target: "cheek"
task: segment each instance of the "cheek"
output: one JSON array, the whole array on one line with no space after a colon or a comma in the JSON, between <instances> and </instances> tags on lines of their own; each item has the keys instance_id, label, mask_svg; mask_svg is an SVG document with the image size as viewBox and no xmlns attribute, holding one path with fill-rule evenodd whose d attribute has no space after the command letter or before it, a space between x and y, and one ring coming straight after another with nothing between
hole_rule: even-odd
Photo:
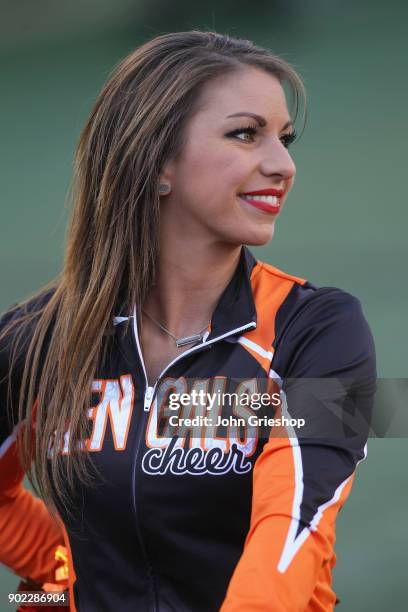
<instances>
[{"instance_id":1,"label":"cheek","mask_svg":"<svg viewBox=\"0 0 408 612\"><path fill-rule=\"evenodd\" d=\"M190 150L188 157L188 169L186 174L199 183L201 189L203 184L207 191L216 187L218 191L227 192L236 192L241 184L246 180L248 173L248 161L246 157L239 155L240 152L236 150L231 150L231 146L226 146L221 143L217 142L216 145L204 142L201 146L197 146Z\"/></svg>"},{"instance_id":2,"label":"cheek","mask_svg":"<svg viewBox=\"0 0 408 612\"><path fill-rule=\"evenodd\" d=\"M208 222L223 216L226 222L225 214L232 222L231 214L236 215L236 195L248 181L253 169L248 163L248 155L240 155L240 151L236 150L217 141L216 145L206 142L202 139L194 139L194 146L190 146L177 169L177 190L183 207Z\"/></svg>"}]
</instances>

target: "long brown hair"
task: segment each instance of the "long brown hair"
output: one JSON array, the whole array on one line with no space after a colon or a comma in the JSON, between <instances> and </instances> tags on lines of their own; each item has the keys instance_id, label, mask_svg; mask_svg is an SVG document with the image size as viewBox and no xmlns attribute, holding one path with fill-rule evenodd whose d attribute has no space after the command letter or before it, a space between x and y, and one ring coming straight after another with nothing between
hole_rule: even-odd
<instances>
[{"instance_id":1,"label":"long brown hair","mask_svg":"<svg viewBox=\"0 0 408 612\"><path fill-rule=\"evenodd\" d=\"M87 409L90 404L92 382L98 365L109 350L109 333L113 317L125 303L128 314L134 304L139 314L147 290L154 281L158 241L159 207L158 180L164 164L182 149L184 130L202 88L210 79L240 69L243 65L258 67L275 76L293 95L292 117L295 122L302 100L304 124L306 117L306 95L301 79L293 68L282 59L248 41L212 32L191 31L161 35L139 47L119 64L100 93L80 137L75 158L75 168L71 191L72 213L66 237L66 248L62 270L54 280L9 312L0 339L11 336L10 373L20 360L21 366L21 382L18 403L18 422L25 422L19 445L21 462L31 482L53 512L55 495L68 508L70 494L76 478L86 485L92 485L94 478L87 459L88 453L79 450L80 441L86 439ZM62 458L60 452L49 453L49 447L60 449L69 423L70 453ZM9 381L9 399L11 395L11 375ZM9 406L15 419L17 411Z\"/></svg>"}]
</instances>

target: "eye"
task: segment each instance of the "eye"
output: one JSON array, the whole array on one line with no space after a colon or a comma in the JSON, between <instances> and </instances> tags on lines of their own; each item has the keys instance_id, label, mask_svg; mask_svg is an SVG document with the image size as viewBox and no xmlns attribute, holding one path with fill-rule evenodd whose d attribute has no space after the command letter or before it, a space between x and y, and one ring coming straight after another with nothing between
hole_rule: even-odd
<instances>
[{"instance_id":1,"label":"eye","mask_svg":"<svg viewBox=\"0 0 408 612\"><path fill-rule=\"evenodd\" d=\"M293 142L294 142L297 137L297 133L294 129L294 131L288 134L283 135L280 140L287 149Z\"/></svg>"},{"instance_id":2,"label":"eye","mask_svg":"<svg viewBox=\"0 0 408 612\"><path fill-rule=\"evenodd\" d=\"M243 128L239 128L228 133L226 137L235 138L244 142L252 142L254 141L254 137L257 133L258 129L253 126L248 126ZM241 135L246 135L247 137L248 138L243 138L239 136Z\"/></svg>"}]
</instances>

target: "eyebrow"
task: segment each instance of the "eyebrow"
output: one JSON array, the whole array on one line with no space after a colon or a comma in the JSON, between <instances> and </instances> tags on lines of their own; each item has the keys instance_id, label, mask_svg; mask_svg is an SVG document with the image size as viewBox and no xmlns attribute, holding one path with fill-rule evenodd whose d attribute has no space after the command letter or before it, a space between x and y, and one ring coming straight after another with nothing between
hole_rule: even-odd
<instances>
[{"instance_id":1,"label":"eyebrow","mask_svg":"<svg viewBox=\"0 0 408 612\"><path fill-rule=\"evenodd\" d=\"M257 121L260 127L264 127L267 125L267 121L261 116L254 113L248 112L239 112L227 116L226 118L231 118L245 116L251 117ZM282 129L283 130L294 125L292 121L287 121L289 122L286 122Z\"/></svg>"}]
</instances>

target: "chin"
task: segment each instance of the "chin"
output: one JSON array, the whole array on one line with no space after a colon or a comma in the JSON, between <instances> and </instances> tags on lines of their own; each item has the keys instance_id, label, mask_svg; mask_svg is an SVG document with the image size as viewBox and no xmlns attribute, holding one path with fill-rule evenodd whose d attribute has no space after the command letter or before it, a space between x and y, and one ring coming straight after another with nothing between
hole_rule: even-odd
<instances>
[{"instance_id":1,"label":"chin","mask_svg":"<svg viewBox=\"0 0 408 612\"><path fill-rule=\"evenodd\" d=\"M256 223L248 223L244 224L241 219L240 224L229 225L229 231L216 232L213 227L214 235L217 235L219 241L228 244L238 246L242 245L255 246L264 246L272 240L275 229L275 222L264 224ZM223 228L228 227L228 223L224 223Z\"/></svg>"},{"instance_id":2,"label":"chin","mask_svg":"<svg viewBox=\"0 0 408 612\"><path fill-rule=\"evenodd\" d=\"M275 224L274 222L271 226L266 226L258 227L251 232L246 232L242 237L241 244L245 244L249 246L263 246L270 242L274 236Z\"/></svg>"}]
</instances>

